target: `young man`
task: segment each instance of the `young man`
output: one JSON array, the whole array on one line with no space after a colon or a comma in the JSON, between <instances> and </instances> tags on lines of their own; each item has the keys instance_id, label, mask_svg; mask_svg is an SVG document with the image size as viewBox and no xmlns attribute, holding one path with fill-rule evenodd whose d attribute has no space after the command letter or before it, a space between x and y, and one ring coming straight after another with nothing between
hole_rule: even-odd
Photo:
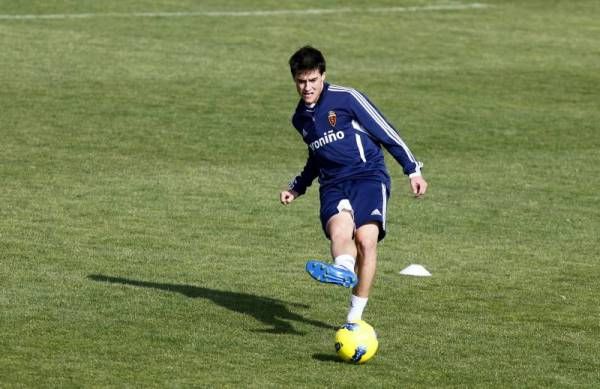
<instances>
[{"instance_id":1,"label":"young man","mask_svg":"<svg viewBox=\"0 0 600 389\"><path fill-rule=\"evenodd\" d=\"M384 161L382 146L396 159L410 179L411 188L415 196L419 197L425 194L428 185L421 174L421 163L416 160L406 145L392 126L365 96L356 90L326 83L326 63L321 51L306 45L292 55L289 61L290 68L300 99L291 121L308 147L308 159L302 172L291 181L288 189L280 192L280 201L286 206L304 193L317 176L320 184L320 217L323 230L329 240L333 264L310 260L306 266L307 272L318 281L353 288L346 322L360 321L375 277L378 242L384 238L386 231L386 207L390 192L390 180Z\"/></svg>"}]
</instances>

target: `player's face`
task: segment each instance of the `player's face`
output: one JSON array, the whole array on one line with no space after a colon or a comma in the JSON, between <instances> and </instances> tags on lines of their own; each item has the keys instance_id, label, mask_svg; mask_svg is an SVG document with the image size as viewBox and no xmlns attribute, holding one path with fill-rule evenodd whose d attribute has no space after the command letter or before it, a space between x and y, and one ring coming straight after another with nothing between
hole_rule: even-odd
<instances>
[{"instance_id":1,"label":"player's face","mask_svg":"<svg viewBox=\"0 0 600 389\"><path fill-rule=\"evenodd\" d=\"M325 73L321 74L318 69L307 71L297 73L294 79L298 93L307 105L311 105L317 102L324 87Z\"/></svg>"}]
</instances>

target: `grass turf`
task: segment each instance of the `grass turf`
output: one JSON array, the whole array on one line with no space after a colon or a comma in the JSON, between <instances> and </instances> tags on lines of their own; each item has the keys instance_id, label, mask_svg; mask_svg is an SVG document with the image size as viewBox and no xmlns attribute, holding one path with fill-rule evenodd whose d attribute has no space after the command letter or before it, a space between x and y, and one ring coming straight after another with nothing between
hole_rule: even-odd
<instances>
[{"instance_id":1,"label":"grass turf","mask_svg":"<svg viewBox=\"0 0 600 389\"><path fill-rule=\"evenodd\" d=\"M600 8L595 1L529 1L486 1L487 8L407 12L349 12L263 16L126 17L113 15L66 19L0 19L0 179L0 332L0 384L5 387L132 386L281 387L592 386L600 380L598 285L598 133ZM360 367L338 363L333 350L333 329L345 316L347 292L313 283L301 270L307 258L327 258L327 244L318 228L316 186L289 208L278 205L278 192L303 165L306 150L288 121L297 98L285 63L291 52L307 42L321 48L329 60L328 80L365 91L395 125L424 165L431 191L423 201L412 200L400 168L387 158L394 182L386 240L381 246L378 278L365 317L380 334L380 349L374 360ZM63 2L0 2L0 15L206 11L303 10L301 3L264 1L242 2L141 1ZM434 275L427 279L402 278L397 271L412 262L423 263ZM427 6L437 1L374 1L368 7ZM361 2L325 1L318 8L367 7Z\"/></svg>"}]
</instances>

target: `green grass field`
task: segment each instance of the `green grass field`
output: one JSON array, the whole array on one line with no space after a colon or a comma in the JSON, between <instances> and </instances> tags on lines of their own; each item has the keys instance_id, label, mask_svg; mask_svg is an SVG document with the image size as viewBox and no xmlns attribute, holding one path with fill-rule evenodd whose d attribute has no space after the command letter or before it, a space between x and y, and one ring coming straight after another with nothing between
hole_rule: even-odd
<instances>
[{"instance_id":1,"label":"green grass field","mask_svg":"<svg viewBox=\"0 0 600 389\"><path fill-rule=\"evenodd\" d=\"M24 1L0 0L0 388L65 387L598 387L600 380L600 197L598 193L600 157L600 3L595 0L485 0L484 7L465 1L428 0L324 1L309 4L287 1L104 0ZM413 199L399 165L387 158L394 185L389 205L388 236L380 247L378 278L364 317L378 332L381 346L374 360L360 367L338 362L333 346L334 329L345 319L348 291L314 282L303 271L306 259L328 259L328 245L321 232L317 214L317 184L289 208L279 205L278 193L305 163L306 148L288 121L298 99L286 63L292 52L307 42L321 48L328 59L328 81L363 90L388 117L424 165L431 192L421 201ZM434 274L429 278L407 278L397 273L411 263L421 263Z\"/></svg>"}]
</instances>

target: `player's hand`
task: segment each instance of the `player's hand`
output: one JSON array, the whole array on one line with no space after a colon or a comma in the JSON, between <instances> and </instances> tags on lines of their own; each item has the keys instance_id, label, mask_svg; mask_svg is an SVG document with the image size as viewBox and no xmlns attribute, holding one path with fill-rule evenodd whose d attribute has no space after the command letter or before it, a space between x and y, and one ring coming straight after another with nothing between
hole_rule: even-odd
<instances>
[{"instance_id":1,"label":"player's hand","mask_svg":"<svg viewBox=\"0 0 600 389\"><path fill-rule=\"evenodd\" d=\"M411 188L415 197L418 198L422 197L426 192L428 184L422 176L415 176L410 179L410 182Z\"/></svg>"},{"instance_id":2,"label":"player's hand","mask_svg":"<svg viewBox=\"0 0 600 389\"><path fill-rule=\"evenodd\" d=\"M292 190L289 191L287 190L280 192L280 200L283 205L287 205L291 203L297 196L298 198L298 193Z\"/></svg>"}]
</instances>

